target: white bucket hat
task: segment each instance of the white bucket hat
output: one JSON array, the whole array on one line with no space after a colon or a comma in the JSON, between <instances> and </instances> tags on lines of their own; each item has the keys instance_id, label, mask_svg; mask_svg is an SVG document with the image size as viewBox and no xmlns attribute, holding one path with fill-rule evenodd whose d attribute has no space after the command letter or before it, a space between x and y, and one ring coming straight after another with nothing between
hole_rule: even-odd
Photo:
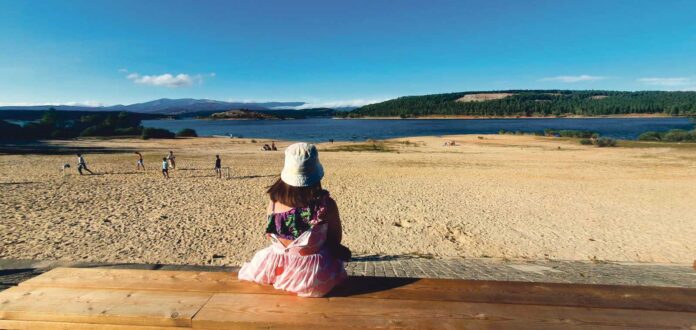
<instances>
[{"instance_id":1,"label":"white bucket hat","mask_svg":"<svg viewBox=\"0 0 696 330\"><path fill-rule=\"evenodd\" d=\"M287 147L285 151L285 161L281 176L282 181L291 186L298 187L304 187L311 186L319 182L323 178L324 172L318 157L318 152L315 145L302 142L293 144Z\"/></svg>"}]
</instances>

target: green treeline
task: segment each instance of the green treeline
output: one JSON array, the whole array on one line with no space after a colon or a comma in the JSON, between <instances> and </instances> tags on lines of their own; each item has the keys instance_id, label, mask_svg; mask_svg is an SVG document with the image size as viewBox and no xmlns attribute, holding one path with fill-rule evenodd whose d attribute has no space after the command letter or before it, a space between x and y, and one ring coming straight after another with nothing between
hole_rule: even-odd
<instances>
[{"instance_id":1,"label":"green treeline","mask_svg":"<svg viewBox=\"0 0 696 330\"><path fill-rule=\"evenodd\" d=\"M125 112L88 112L77 117L75 112L49 110L42 113L39 119L27 123L23 126L0 120L0 139L17 140L64 139L79 137L114 136L140 136L148 138L174 137L174 133L159 129L144 129L141 125L141 120L162 117L153 115ZM31 110L33 116L37 117L38 113Z\"/></svg>"},{"instance_id":2,"label":"green treeline","mask_svg":"<svg viewBox=\"0 0 696 330\"><path fill-rule=\"evenodd\" d=\"M590 116L636 114L696 115L696 92L675 92L653 91L630 92L593 90L581 91L558 90L506 90L508 91L468 92L401 97L383 102L364 106L342 115L347 117L376 116L399 116L405 118L432 115L451 115L523 117L544 116L558 116L575 115ZM487 93L512 93L512 95L501 99L475 102L460 102L456 100L468 94L484 94Z\"/></svg>"}]
</instances>

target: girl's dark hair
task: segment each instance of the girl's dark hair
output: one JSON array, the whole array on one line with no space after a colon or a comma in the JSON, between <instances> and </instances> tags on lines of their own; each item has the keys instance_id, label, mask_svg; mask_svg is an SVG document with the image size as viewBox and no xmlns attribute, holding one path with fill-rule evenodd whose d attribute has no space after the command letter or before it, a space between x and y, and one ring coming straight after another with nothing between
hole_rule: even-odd
<instances>
[{"instance_id":1,"label":"girl's dark hair","mask_svg":"<svg viewBox=\"0 0 696 330\"><path fill-rule=\"evenodd\" d=\"M288 185L279 178L275 183L268 188L267 192L270 198L273 202L277 202L290 207L309 207L323 196L324 192L320 183L306 187L296 187Z\"/></svg>"}]
</instances>

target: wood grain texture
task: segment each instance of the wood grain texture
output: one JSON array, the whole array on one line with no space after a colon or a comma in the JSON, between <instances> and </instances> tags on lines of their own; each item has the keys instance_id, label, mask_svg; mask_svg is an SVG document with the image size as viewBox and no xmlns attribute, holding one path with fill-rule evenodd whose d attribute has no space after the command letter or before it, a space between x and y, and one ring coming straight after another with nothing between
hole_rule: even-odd
<instances>
[{"instance_id":1,"label":"wood grain texture","mask_svg":"<svg viewBox=\"0 0 696 330\"><path fill-rule=\"evenodd\" d=\"M240 290L254 290L244 283L238 282L236 273L216 272L174 271L159 270L155 271L149 270L121 269L84 268L55 268L43 274L23 282L18 286L27 287L51 287L74 288L93 288L98 289L133 290L175 291L198 292L236 292Z\"/></svg>"},{"instance_id":2,"label":"wood grain texture","mask_svg":"<svg viewBox=\"0 0 696 330\"><path fill-rule=\"evenodd\" d=\"M215 294L193 319L193 328L226 329L236 326L275 327L317 327L321 326L359 328L432 328L447 329L480 328L568 329L575 328L599 329L634 328L672 328L689 329L696 326L696 314L688 313L569 307L434 301L351 298L330 298L304 299L295 297L252 294Z\"/></svg>"},{"instance_id":3,"label":"wood grain texture","mask_svg":"<svg viewBox=\"0 0 696 330\"><path fill-rule=\"evenodd\" d=\"M45 330L161 330L184 329L190 329L190 327L167 327L134 325L117 325L105 324L83 323L56 322L36 321L0 320L0 329L34 330L38 329Z\"/></svg>"},{"instance_id":4,"label":"wood grain texture","mask_svg":"<svg viewBox=\"0 0 696 330\"><path fill-rule=\"evenodd\" d=\"M0 320L44 321L82 323L126 325L149 326L190 326L192 317L197 313L212 295L205 293L109 290L50 288L14 287L0 293Z\"/></svg>"},{"instance_id":5,"label":"wood grain texture","mask_svg":"<svg viewBox=\"0 0 696 330\"><path fill-rule=\"evenodd\" d=\"M683 312L696 312L696 289L659 287L602 285L490 281L433 279L414 279L354 277L345 285L333 291L330 296L340 297L450 301L561 306L635 309Z\"/></svg>"},{"instance_id":6,"label":"wood grain texture","mask_svg":"<svg viewBox=\"0 0 696 330\"><path fill-rule=\"evenodd\" d=\"M655 287L540 283L462 280L368 277L351 277L346 283L332 292L329 296L369 298L500 303L562 306L636 309L684 312L696 312L696 289ZM237 280L236 273L214 272L166 271L110 269L57 268L20 284L23 287L52 287L94 289L170 291L223 293L239 293L289 295L285 292L276 290L271 287Z\"/></svg>"}]
</instances>

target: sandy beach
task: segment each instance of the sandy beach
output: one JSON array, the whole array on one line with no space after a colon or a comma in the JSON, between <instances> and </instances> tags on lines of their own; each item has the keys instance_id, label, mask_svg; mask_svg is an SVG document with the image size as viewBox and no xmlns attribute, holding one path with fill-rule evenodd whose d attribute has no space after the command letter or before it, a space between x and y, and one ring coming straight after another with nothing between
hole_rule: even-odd
<instances>
[{"instance_id":1,"label":"sandy beach","mask_svg":"<svg viewBox=\"0 0 696 330\"><path fill-rule=\"evenodd\" d=\"M338 202L343 221L345 243L358 255L424 255L436 257L474 257L692 263L696 254L696 149L689 147L596 148L579 145L576 141L532 136L466 135L461 136L402 138L379 143L375 152L371 143L319 144L320 157L326 171L324 185ZM48 154L0 155L0 258L57 259L80 261L240 265L266 244L262 235L265 224L266 188L279 176L284 153L260 151L263 141L222 138L195 138L171 140L138 140L134 139L53 141L45 145L70 149L82 148L89 167L99 175L77 176L74 154ZM169 149L177 155L177 169L171 171L171 180L161 179L160 162ZM220 153L224 167L230 167L231 179L217 179L213 173L214 155ZM135 170L135 150L144 154L147 171ZM60 169L63 162L72 164L66 175ZM457 146L442 146L445 140L456 140ZM276 143L282 150L289 142Z\"/></svg>"}]
</instances>

